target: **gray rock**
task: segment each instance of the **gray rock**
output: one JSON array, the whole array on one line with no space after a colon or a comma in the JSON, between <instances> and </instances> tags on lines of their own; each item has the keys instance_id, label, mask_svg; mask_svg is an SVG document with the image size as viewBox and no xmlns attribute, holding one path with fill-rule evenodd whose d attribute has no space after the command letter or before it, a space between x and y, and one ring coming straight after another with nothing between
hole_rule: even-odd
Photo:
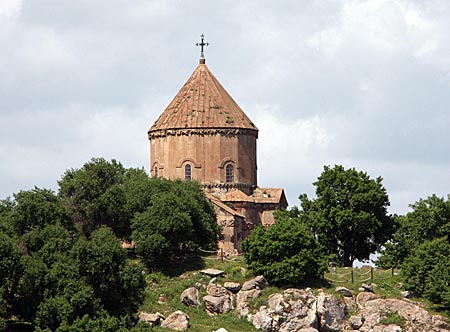
<instances>
[{"instance_id":1,"label":"gray rock","mask_svg":"<svg viewBox=\"0 0 450 332\"><path fill-rule=\"evenodd\" d=\"M209 295L207 295L203 297L203 299L207 313L210 315L215 315L220 314L227 313L233 309L232 299L231 296L227 295L223 296L218 296L220 297Z\"/></svg>"},{"instance_id":2,"label":"gray rock","mask_svg":"<svg viewBox=\"0 0 450 332\"><path fill-rule=\"evenodd\" d=\"M311 290L307 290L287 289L283 294L277 293L270 295L267 301L269 306L263 306L254 314L248 316L255 327L266 332L291 332L306 329L305 331L315 331L318 326L316 303L316 299Z\"/></svg>"},{"instance_id":3,"label":"gray rock","mask_svg":"<svg viewBox=\"0 0 450 332\"><path fill-rule=\"evenodd\" d=\"M215 332L229 332L227 330L223 328L219 328L218 330L212 331Z\"/></svg>"},{"instance_id":4,"label":"gray rock","mask_svg":"<svg viewBox=\"0 0 450 332\"><path fill-rule=\"evenodd\" d=\"M344 325L345 321L345 305L332 295L328 294L322 294L318 296L317 305L317 310L319 317L319 330L325 332L336 332L341 331Z\"/></svg>"},{"instance_id":5,"label":"gray rock","mask_svg":"<svg viewBox=\"0 0 450 332\"><path fill-rule=\"evenodd\" d=\"M249 300L255 298L259 297L261 293L261 291L257 289L254 289L245 291L241 290L237 295L236 304L236 310L237 314L241 317L246 317L249 313L250 307Z\"/></svg>"},{"instance_id":6,"label":"gray rock","mask_svg":"<svg viewBox=\"0 0 450 332\"><path fill-rule=\"evenodd\" d=\"M242 287L239 283L235 282L225 282L224 285L225 288L233 293L237 293Z\"/></svg>"},{"instance_id":7,"label":"gray rock","mask_svg":"<svg viewBox=\"0 0 450 332\"><path fill-rule=\"evenodd\" d=\"M200 271L203 274L207 275L211 277L216 277L221 276L224 272L225 271L214 269L207 269Z\"/></svg>"},{"instance_id":8,"label":"gray rock","mask_svg":"<svg viewBox=\"0 0 450 332\"><path fill-rule=\"evenodd\" d=\"M363 283L361 286L361 287L365 292L369 292L373 293L374 291L373 287L372 285L368 285Z\"/></svg>"},{"instance_id":9,"label":"gray rock","mask_svg":"<svg viewBox=\"0 0 450 332\"><path fill-rule=\"evenodd\" d=\"M169 328L169 329L181 331L186 329L189 328L189 316L184 313L181 311L175 311L175 312L171 314L161 323L161 327L164 328Z\"/></svg>"},{"instance_id":10,"label":"gray rock","mask_svg":"<svg viewBox=\"0 0 450 332\"><path fill-rule=\"evenodd\" d=\"M418 296L417 292L413 291L401 291L401 294L403 298L412 299L410 298L416 297Z\"/></svg>"},{"instance_id":11,"label":"gray rock","mask_svg":"<svg viewBox=\"0 0 450 332\"><path fill-rule=\"evenodd\" d=\"M147 323L151 325L152 326L157 326L160 322L160 321L165 319L164 315L158 312L157 313L153 313L139 312L139 316L138 314L139 321L142 321Z\"/></svg>"},{"instance_id":12,"label":"gray rock","mask_svg":"<svg viewBox=\"0 0 450 332\"><path fill-rule=\"evenodd\" d=\"M260 289L260 290L264 289L268 287L268 283L264 277L262 276L257 276L255 278L245 282L242 286L241 290L245 291L255 289Z\"/></svg>"},{"instance_id":13,"label":"gray rock","mask_svg":"<svg viewBox=\"0 0 450 332\"><path fill-rule=\"evenodd\" d=\"M357 305L361 308L365 306L368 301L373 301L371 300L379 299L379 296L369 292L362 292L357 295L356 300Z\"/></svg>"},{"instance_id":14,"label":"gray rock","mask_svg":"<svg viewBox=\"0 0 450 332\"><path fill-rule=\"evenodd\" d=\"M363 324L364 323L364 319L360 316L351 316L349 320L349 323L352 328L352 329L359 330Z\"/></svg>"},{"instance_id":15,"label":"gray rock","mask_svg":"<svg viewBox=\"0 0 450 332\"><path fill-rule=\"evenodd\" d=\"M187 288L189 289L184 290L180 296L180 298L181 302L187 306L199 306L200 304L199 299L198 301L199 293L198 289L194 287Z\"/></svg>"},{"instance_id":16,"label":"gray rock","mask_svg":"<svg viewBox=\"0 0 450 332\"><path fill-rule=\"evenodd\" d=\"M208 295L214 296L218 297L227 295L229 294L228 290L224 287L219 285L213 284L208 284L206 290Z\"/></svg>"},{"instance_id":17,"label":"gray rock","mask_svg":"<svg viewBox=\"0 0 450 332\"><path fill-rule=\"evenodd\" d=\"M353 295L353 293L348 289L344 287L339 286L335 288L335 291L340 294L344 296L345 297L352 297Z\"/></svg>"}]
</instances>

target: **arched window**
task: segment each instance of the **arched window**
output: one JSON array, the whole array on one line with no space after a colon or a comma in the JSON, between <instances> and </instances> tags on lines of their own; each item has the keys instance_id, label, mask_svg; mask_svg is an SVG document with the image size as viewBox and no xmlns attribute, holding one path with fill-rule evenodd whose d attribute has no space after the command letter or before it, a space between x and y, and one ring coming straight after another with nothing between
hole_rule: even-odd
<instances>
[{"instance_id":1,"label":"arched window","mask_svg":"<svg viewBox=\"0 0 450 332\"><path fill-rule=\"evenodd\" d=\"M191 166L192 165L189 164L185 165L185 180L191 180Z\"/></svg>"},{"instance_id":2,"label":"arched window","mask_svg":"<svg viewBox=\"0 0 450 332\"><path fill-rule=\"evenodd\" d=\"M158 166L155 166L154 169L154 176L157 177L158 177Z\"/></svg>"},{"instance_id":3,"label":"arched window","mask_svg":"<svg viewBox=\"0 0 450 332\"><path fill-rule=\"evenodd\" d=\"M226 181L227 183L231 183L234 182L234 169L233 165L229 164L226 167Z\"/></svg>"}]
</instances>

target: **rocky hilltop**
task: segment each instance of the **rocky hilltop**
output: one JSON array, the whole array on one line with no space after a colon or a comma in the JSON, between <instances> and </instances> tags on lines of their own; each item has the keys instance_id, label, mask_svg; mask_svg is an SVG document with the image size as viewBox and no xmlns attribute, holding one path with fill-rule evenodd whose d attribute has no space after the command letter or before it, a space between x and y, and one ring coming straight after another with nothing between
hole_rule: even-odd
<instances>
[{"instance_id":1,"label":"rocky hilltop","mask_svg":"<svg viewBox=\"0 0 450 332\"><path fill-rule=\"evenodd\" d=\"M179 300L187 306L204 306L206 311L210 315L219 315L235 310L238 315L245 318L252 323L254 327L265 332L328 332L349 331L372 332L439 332L450 331L450 324L443 316L429 314L419 303L406 299L381 298L369 289L365 289L357 294L343 287L337 287L336 291L338 295L328 294L321 290L315 291L309 288L303 289L290 288L278 293L274 293L268 296L267 301L263 301L265 305L254 307L254 301L261 296L262 290L269 285L262 275L241 284L234 282L227 282L220 286L214 278L208 285L198 283L182 292ZM176 330L184 330L189 328L189 317L181 312L175 312L175 316L180 319L180 324L174 323L171 316L169 325L161 314L152 317L160 317L155 321L145 319L146 313L141 313L141 319L152 324ZM200 299L200 292L206 292L205 296ZM228 332L225 328L215 331Z\"/></svg>"}]
</instances>

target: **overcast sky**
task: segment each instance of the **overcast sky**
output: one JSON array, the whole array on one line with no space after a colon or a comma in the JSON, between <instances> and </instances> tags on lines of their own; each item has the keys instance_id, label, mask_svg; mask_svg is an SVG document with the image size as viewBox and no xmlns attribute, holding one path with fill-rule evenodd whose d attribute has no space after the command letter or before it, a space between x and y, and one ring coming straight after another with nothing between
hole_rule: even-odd
<instances>
[{"instance_id":1,"label":"overcast sky","mask_svg":"<svg viewBox=\"0 0 450 332\"><path fill-rule=\"evenodd\" d=\"M298 205L298 195L305 192L314 196L314 183L325 165L339 164L365 171L372 177L381 176L390 197L392 213L406 213L409 204L434 193L445 197L450 191L450 4L448 0L405 1L401 0L333 1L238 1L62 0L0 0L0 199L35 186L57 190L57 183L66 169L80 167L92 157L115 158L128 167L149 167L149 144L146 132L182 86L198 64L199 49L194 46L202 32L210 44L205 50L208 67L259 129L258 150L259 186L264 187L284 187L290 205Z\"/></svg>"}]
</instances>

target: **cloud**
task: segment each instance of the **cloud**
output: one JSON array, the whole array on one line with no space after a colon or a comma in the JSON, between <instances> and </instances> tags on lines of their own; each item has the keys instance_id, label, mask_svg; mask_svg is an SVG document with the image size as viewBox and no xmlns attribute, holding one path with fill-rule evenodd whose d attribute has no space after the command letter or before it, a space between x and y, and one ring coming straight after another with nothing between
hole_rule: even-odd
<instances>
[{"instance_id":1,"label":"cloud","mask_svg":"<svg viewBox=\"0 0 450 332\"><path fill-rule=\"evenodd\" d=\"M405 212L412 201L433 193L443 195L449 192L450 142L448 138L450 90L450 7L445 0L415 1L402 0L284 1L283 5L270 1L164 1L81 0L74 2L52 0L28 1L3 0L0 4L0 45L5 52L0 53L0 153L6 157L0 160L0 197L37 185L55 188L56 181L66 168L79 167L92 157L116 158L127 166L148 167L149 153L147 131L198 64L199 49L194 46L202 32L211 46L206 48L207 65L260 130L258 145L259 184L265 186L284 187L291 205L298 204L297 197L300 193L314 194L313 184L325 165L341 164L366 171L373 177L382 176L391 198L393 212Z\"/></svg>"}]
</instances>

